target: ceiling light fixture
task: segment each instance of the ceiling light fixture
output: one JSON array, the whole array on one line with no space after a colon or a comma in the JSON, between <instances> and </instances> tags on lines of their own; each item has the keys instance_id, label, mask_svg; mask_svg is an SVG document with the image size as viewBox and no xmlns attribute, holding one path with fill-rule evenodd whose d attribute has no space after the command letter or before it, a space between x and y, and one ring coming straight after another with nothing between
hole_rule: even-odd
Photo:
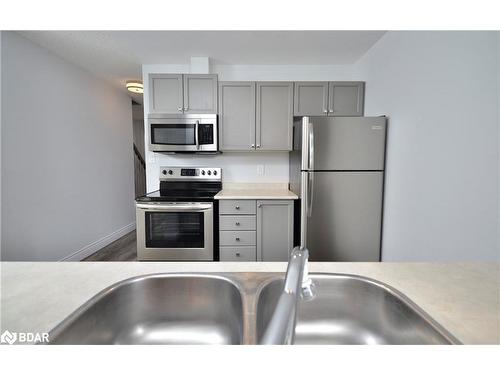
<instances>
[{"instance_id":1,"label":"ceiling light fixture","mask_svg":"<svg viewBox=\"0 0 500 375\"><path fill-rule=\"evenodd\" d=\"M134 93L138 93L142 94L144 90L143 89L143 85L142 81L135 80L131 80L126 82L126 86L127 90Z\"/></svg>"}]
</instances>

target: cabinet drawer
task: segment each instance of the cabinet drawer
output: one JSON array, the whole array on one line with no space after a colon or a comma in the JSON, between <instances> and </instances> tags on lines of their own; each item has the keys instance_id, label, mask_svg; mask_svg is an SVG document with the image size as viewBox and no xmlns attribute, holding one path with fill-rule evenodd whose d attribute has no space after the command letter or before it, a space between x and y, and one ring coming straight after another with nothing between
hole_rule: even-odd
<instances>
[{"instance_id":1,"label":"cabinet drawer","mask_svg":"<svg viewBox=\"0 0 500 375\"><path fill-rule=\"evenodd\" d=\"M230 261L234 262L241 261L256 261L256 246L245 246L241 247L220 247L220 261Z\"/></svg>"},{"instance_id":2,"label":"cabinet drawer","mask_svg":"<svg viewBox=\"0 0 500 375\"><path fill-rule=\"evenodd\" d=\"M256 230L256 217L252 215L222 215L219 222L220 230L233 230L231 231L240 230Z\"/></svg>"},{"instance_id":3,"label":"cabinet drawer","mask_svg":"<svg viewBox=\"0 0 500 375\"><path fill-rule=\"evenodd\" d=\"M220 246L250 246L256 245L256 231L220 231Z\"/></svg>"},{"instance_id":4,"label":"cabinet drawer","mask_svg":"<svg viewBox=\"0 0 500 375\"><path fill-rule=\"evenodd\" d=\"M256 214L256 200L221 200L219 204L219 208L220 214Z\"/></svg>"}]
</instances>

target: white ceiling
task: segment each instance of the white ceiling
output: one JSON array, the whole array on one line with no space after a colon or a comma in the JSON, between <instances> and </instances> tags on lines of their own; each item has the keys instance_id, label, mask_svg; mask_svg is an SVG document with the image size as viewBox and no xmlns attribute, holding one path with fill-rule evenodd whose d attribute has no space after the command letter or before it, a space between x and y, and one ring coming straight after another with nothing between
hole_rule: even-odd
<instances>
[{"instance_id":1,"label":"white ceiling","mask_svg":"<svg viewBox=\"0 0 500 375\"><path fill-rule=\"evenodd\" d=\"M227 64L258 65L277 64L292 65L311 64L326 65L351 64L358 60L386 32L382 31L19 31L26 37L71 62L89 71L122 87L126 79L141 79L141 64L188 64L191 56L205 56L210 57L211 64L220 65Z\"/></svg>"}]
</instances>

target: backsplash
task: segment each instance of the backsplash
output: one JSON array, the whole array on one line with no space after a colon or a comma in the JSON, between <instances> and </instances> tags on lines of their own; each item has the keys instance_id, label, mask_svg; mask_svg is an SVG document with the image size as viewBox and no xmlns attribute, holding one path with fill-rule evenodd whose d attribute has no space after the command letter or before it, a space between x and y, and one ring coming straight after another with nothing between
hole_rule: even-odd
<instances>
[{"instance_id":1,"label":"backsplash","mask_svg":"<svg viewBox=\"0 0 500 375\"><path fill-rule=\"evenodd\" d=\"M200 166L221 167L223 171L222 174L223 182L242 183L288 183L289 165L288 167L289 152L258 152L253 153L243 152L225 152L221 154L213 155L177 154L173 155L157 153L147 152L146 158L147 190L149 192L159 189L159 170L160 166Z\"/></svg>"}]
</instances>

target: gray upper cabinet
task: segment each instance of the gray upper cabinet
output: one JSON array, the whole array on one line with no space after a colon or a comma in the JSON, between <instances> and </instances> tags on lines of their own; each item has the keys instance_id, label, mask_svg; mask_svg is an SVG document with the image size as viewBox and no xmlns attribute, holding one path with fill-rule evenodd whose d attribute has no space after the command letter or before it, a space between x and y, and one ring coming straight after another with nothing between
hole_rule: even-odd
<instances>
[{"instance_id":1,"label":"gray upper cabinet","mask_svg":"<svg viewBox=\"0 0 500 375\"><path fill-rule=\"evenodd\" d=\"M149 113L161 113L165 114L192 113L214 114L217 113L217 75L207 74L150 74L148 94L149 102Z\"/></svg>"},{"instance_id":2,"label":"gray upper cabinet","mask_svg":"<svg viewBox=\"0 0 500 375\"><path fill-rule=\"evenodd\" d=\"M328 110L328 96L329 82L311 82L295 82L294 87L294 116L323 116L327 114Z\"/></svg>"},{"instance_id":3,"label":"gray upper cabinet","mask_svg":"<svg viewBox=\"0 0 500 375\"><path fill-rule=\"evenodd\" d=\"M219 82L219 114L220 136L220 149L223 151L247 151L255 149L255 82Z\"/></svg>"},{"instance_id":4,"label":"gray upper cabinet","mask_svg":"<svg viewBox=\"0 0 500 375\"><path fill-rule=\"evenodd\" d=\"M183 101L183 79L182 74L149 74L149 113L182 113Z\"/></svg>"},{"instance_id":5,"label":"gray upper cabinet","mask_svg":"<svg viewBox=\"0 0 500 375\"><path fill-rule=\"evenodd\" d=\"M257 260L262 261L288 261L289 254L293 246L293 210L294 200L257 200Z\"/></svg>"},{"instance_id":6,"label":"gray upper cabinet","mask_svg":"<svg viewBox=\"0 0 500 375\"><path fill-rule=\"evenodd\" d=\"M292 150L293 106L293 83L289 82L256 82L256 148L263 151L280 150Z\"/></svg>"},{"instance_id":7,"label":"gray upper cabinet","mask_svg":"<svg viewBox=\"0 0 500 375\"><path fill-rule=\"evenodd\" d=\"M187 74L183 76L183 90L184 94L183 107L184 113L191 113L195 114L199 113L206 114L213 114L217 113L217 75L213 74Z\"/></svg>"},{"instance_id":8,"label":"gray upper cabinet","mask_svg":"<svg viewBox=\"0 0 500 375\"><path fill-rule=\"evenodd\" d=\"M341 81L337 82L329 82L328 116L363 116L364 110L364 82L350 81Z\"/></svg>"}]
</instances>

